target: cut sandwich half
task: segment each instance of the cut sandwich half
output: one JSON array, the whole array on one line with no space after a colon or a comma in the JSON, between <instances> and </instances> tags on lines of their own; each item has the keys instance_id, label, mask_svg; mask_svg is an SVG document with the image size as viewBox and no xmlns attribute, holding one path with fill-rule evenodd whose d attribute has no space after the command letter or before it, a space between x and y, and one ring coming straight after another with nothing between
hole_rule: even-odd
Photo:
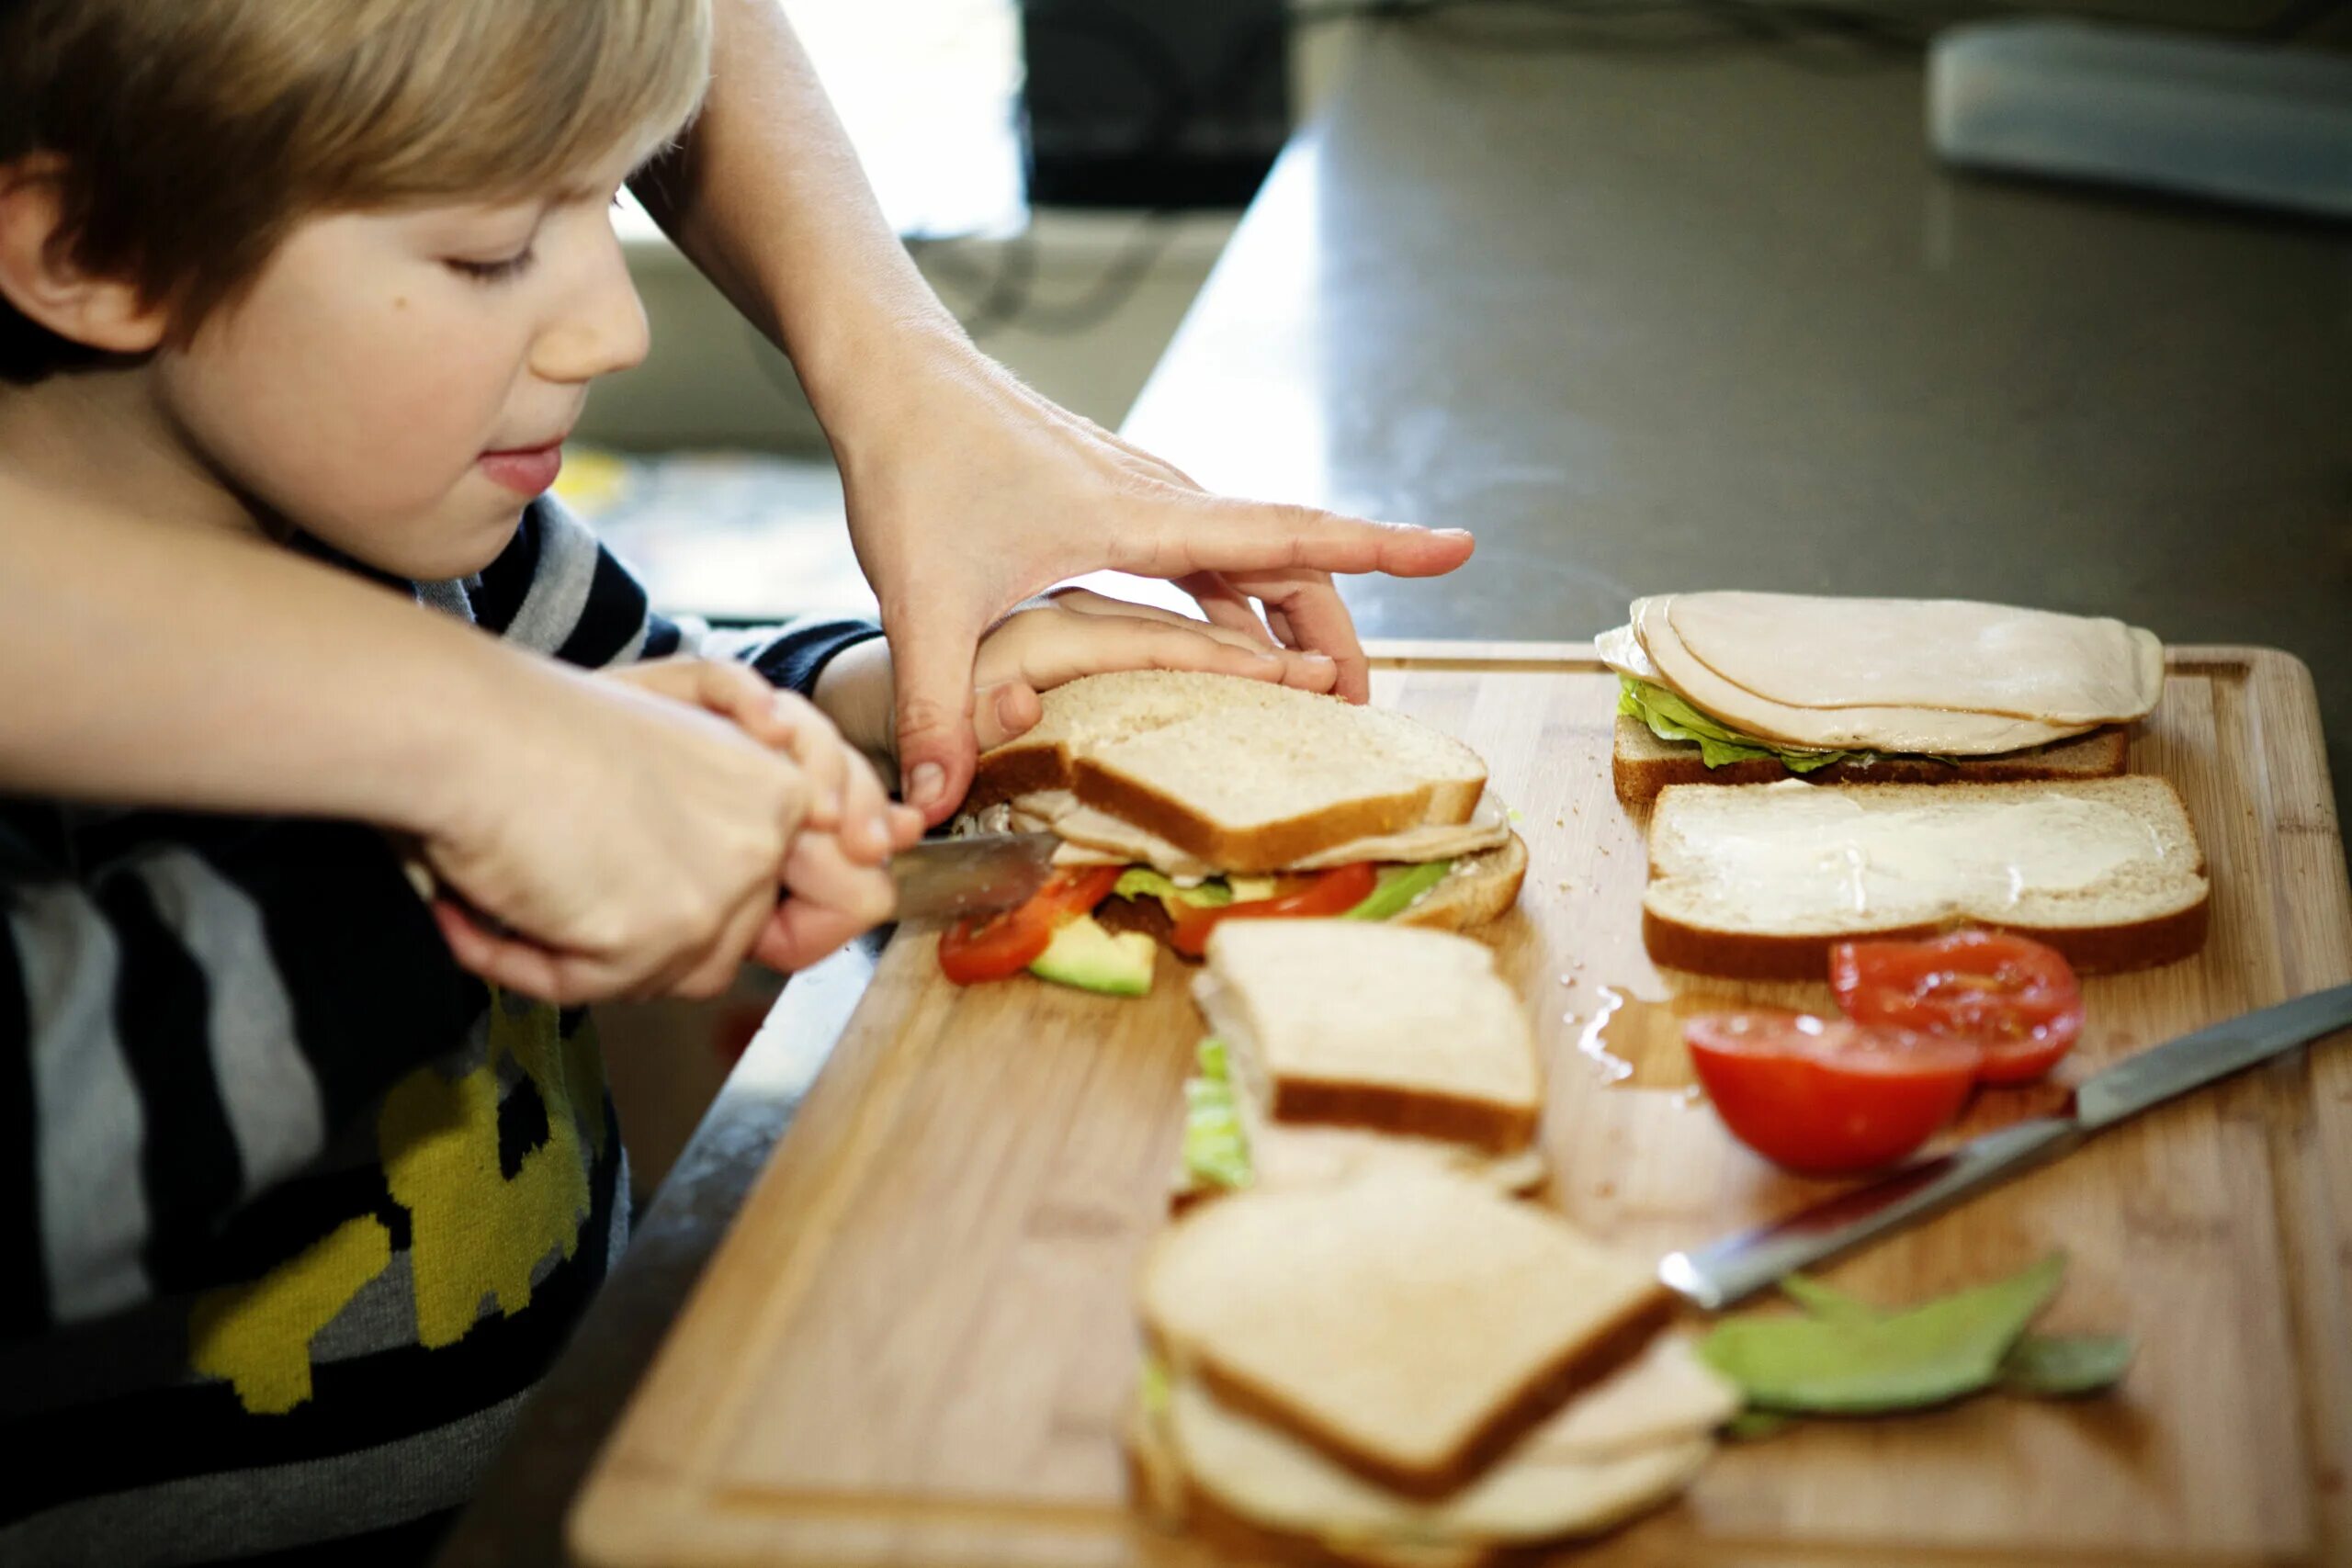
<instances>
[{"instance_id":1,"label":"cut sandwich half","mask_svg":"<svg viewBox=\"0 0 2352 1568\"><path fill-rule=\"evenodd\" d=\"M1676 783L1765 783L1799 775L1815 782L1943 783L2104 777L2124 771L2127 726L2153 709L2163 691L2164 650L2153 633L2115 621L1962 601L1861 599L1711 592L1635 600L1628 625L1602 635L1596 647L1622 683L1612 773L1620 799L1638 805Z\"/></svg>"},{"instance_id":2,"label":"cut sandwich half","mask_svg":"<svg viewBox=\"0 0 2352 1568\"><path fill-rule=\"evenodd\" d=\"M1280 1561L1453 1564L1605 1531L1672 1497L1691 1481L1712 1452L1713 1430L1738 1412L1738 1393L1699 1361L1686 1338L1652 1334L1663 1307L1651 1269L1589 1242L1555 1215L1442 1171L1396 1168L1329 1187L1238 1195L1180 1220L1148 1260L1140 1294L1149 1353L1129 1450L1141 1499L1163 1518L1229 1548Z\"/></svg>"},{"instance_id":3,"label":"cut sandwich half","mask_svg":"<svg viewBox=\"0 0 2352 1568\"><path fill-rule=\"evenodd\" d=\"M1107 888L1126 925L1141 923L1189 956L1198 956L1209 931L1231 919L1322 915L1460 929L1496 919L1515 902L1526 867L1526 847L1510 828L1508 810L1487 793L1485 763L1463 744L1400 714L1234 677L1163 671L1089 676L1045 694L1043 720L1023 737L982 756L961 824L968 830L1049 831L1063 841L1055 861L1074 877L1106 866L1122 874ZM1148 987L1152 948L1127 942L1130 969L1116 987L1064 973L1047 975L1100 989ZM1065 942L1100 948L1083 918L1057 922L1078 931Z\"/></svg>"},{"instance_id":4,"label":"cut sandwich half","mask_svg":"<svg viewBox=\"0 0 2352 1568\"><path fill-rule=\"evenodd\" d=\"M1282 1188L1338 1181L1382 1165L1419 1162L1466 1172L1506 1190L1527 1191L1544 1183L1547 1168L1534 1143L1543 1105L1542 1077L1525 1010L1483 944L1452 933L1385 924L1337 920L1232 921L1216 931L1192 989L1213 1036L1201 1048L1201 1075L1187 1087L1187 1126L1176 1204L1242 1187Z\"/></svg>"},{"instance_id":5,"label":"cut sandwich half","mask_svg":"<svg viewBox=\"0 0 2352 1568\"><path fill-rule=\"evenodd\" d=\"M1782 784L1670 787L1659 795L1649 826L1650 880L1644 897L1644 942L1657 964L1725 977L1820 979L1834 943L1853 939L1927 936L1968 924L2015 931L2055 948L2081 973L2137 969L2195 953L2205 938L2211 888L2194 829L2177 792L2160 778L2135 776L2100 780L1942 786Z\"/></svg>"}]
</instances>

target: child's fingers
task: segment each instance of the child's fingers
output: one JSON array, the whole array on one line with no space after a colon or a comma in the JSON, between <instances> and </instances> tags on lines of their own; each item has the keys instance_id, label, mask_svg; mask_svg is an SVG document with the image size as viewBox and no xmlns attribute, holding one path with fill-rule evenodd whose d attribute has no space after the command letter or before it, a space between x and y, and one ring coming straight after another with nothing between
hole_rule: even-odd
<instances>
[{"instance_id":1,"label":"child's fingers","mask_svg":"<svg viewBox=\"0 0 2352 1568\"><path fill-rule=\"evenodd\" d=\"M895 907L893 886L885 869L855 861L835 835L804 832L797 837L786 863L783 884L786 894L858 919L861 931L888 919Z\"/></svg>"},{"instance_id":2,"label":"child's fingers","mask_svg":"<svg viewBox=\"0 0 2352 1568\"><path fill-rule=\"evenodd\" d=\"M1253 602L1218 572L1200 572L1177 580L1175 585L1192 596L1208 620L1224 628L1240 634L1260 646L1275 647L1274 639Z\"/></svg>"},{"instance_id":3,"label":"child's fingers","mask_svg":"<svg viewBox=\"0 0 2352 1568\"><path fill-rule=\"evenodd\" d=\"M869 926L854 918L794 897L778 907L755 941L752 956L765 965L786 975L804 971L862 934Z\"/></svg>"},{"instance_id":4,"label":"child's fingers","mask_svg":"<svg viewBox=\"0 0 2352 1568\"><path fill-rule=\"evenodd\" d=\"M1023 682L1012 679L982 689L976 694L974 711L975 729L982 750L1004 744L1028 731L1042 718L1042 703L1035 690Z\"/></svg>"},{"instance_id":5,"label":"child's fingers","mask_svg":"<svg viewBox=\"0 0 2352 1568\"><path fill-rule=\"evenodd\" d=\"M847 746L836 743L835 751L843 761L842 819L837 833L849 858L866 865L881 865L894 847L894 830L890 818L891 806L884 785L865 758L851 753Z\"/></svg>"},{"instance_id":6,"label":"child's fingers","mask_svg":"<svg viewBox=\"0 0 2352 1568\"><path fill-rule=\"evenodd\" d=\"M1116 670L1152 669L1222 673L1290 684L1310 690L1329 690L1335 677L1330 662L1317 655L1249 646L1233 635L1178 616L1173 623L1139 615L1104 618L1084 637L1047 639L1024 660L1022 674L1033 689L1044 691L1088 673Z\"/></svg>"}]
</instances>

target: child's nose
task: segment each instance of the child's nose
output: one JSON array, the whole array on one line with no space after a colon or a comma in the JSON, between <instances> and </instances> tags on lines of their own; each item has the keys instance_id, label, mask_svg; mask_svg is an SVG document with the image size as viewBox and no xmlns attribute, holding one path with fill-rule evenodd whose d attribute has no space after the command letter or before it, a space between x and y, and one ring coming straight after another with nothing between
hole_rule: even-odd
<instances>
[{"instance_id":1,"label":"child's nose","mask_svg":"<svg viewBox=\"0 0 2352 1568\"><path fill-rule=\"evenodd\" d=\"M629 277L621 249L616 243L600 257L570 310L541 334L533 355L533 370L548 380L577 384L633 367L643 361L650 345L649 326L642 304Z\"/></svg>"}]
</instances>

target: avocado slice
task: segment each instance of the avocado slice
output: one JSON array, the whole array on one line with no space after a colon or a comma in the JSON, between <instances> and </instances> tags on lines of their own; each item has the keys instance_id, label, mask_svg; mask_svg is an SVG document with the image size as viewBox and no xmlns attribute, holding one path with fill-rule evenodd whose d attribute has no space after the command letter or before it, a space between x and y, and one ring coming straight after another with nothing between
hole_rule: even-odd
<instances>
[{"instance_id":1,"label":"avocado slice","mask_svg":"<svg viewBox=\"0 0 2352 1568\"><path fill-rule=\"evenodd\" d=\"M1090 915L1081 915L1058 928L1045 952L1029 964L1030 972L1046 980L1106 995L1138 998L1150 992L1159 945L1148 932L1135 931L1113 934Z\"/></svg>"},{"instance_id":2,"label":"avocado slice","mask_svg":"<svg viewBox=\"0 0 2352 1568\"><path fill-rule=\"evenodd\" d=\"M1442 881L1452 868L1452 862L1432 862L1384 869L1374 890L1340 918L1350 919L1383 921L1402 913Z\"/></svg>"}]
</instances>

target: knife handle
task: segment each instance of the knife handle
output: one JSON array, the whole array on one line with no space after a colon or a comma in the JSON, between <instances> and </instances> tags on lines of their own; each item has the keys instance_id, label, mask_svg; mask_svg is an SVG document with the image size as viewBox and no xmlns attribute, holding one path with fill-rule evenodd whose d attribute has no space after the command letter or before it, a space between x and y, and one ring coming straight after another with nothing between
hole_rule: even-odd
<instances>
[{"instance_id":1,"label":"knife handle","mask_svg":"<svg viewBox=\"0 0 2352 1568\"><path fill-rule=\"evenodd\" d=\"M2057 1156L2081 1143L2086 1135L2072 1119L2040 1118L1998 1130L1869 1186L1831 1199L1777 1223L1730 1236L1694 1250L1670 1253L1659 1264L1659 1278L1667 1286L1707 1311L1726 1307L1792 1273L1936 1212L2023 1169Z\"/></svg>"}]
</instances>

